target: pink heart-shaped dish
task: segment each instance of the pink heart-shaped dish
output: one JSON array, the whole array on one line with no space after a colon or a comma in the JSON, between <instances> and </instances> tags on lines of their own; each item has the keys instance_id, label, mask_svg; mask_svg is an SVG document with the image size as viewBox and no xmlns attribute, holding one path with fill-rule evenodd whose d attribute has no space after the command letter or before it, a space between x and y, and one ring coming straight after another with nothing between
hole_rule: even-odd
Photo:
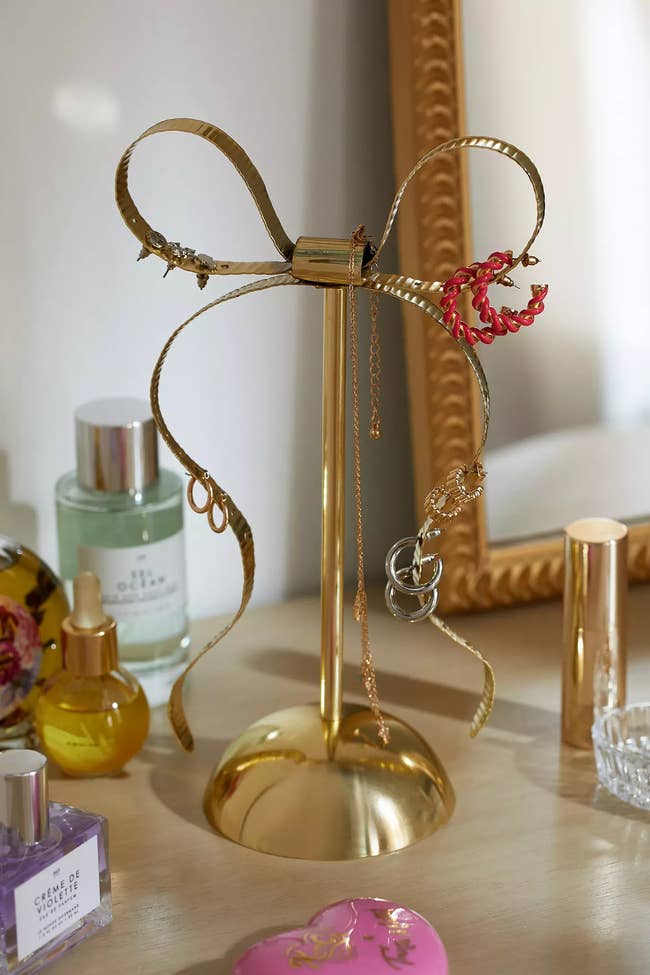
<instances>
[{"instance_id":1,"label":"pink heart-shaped dish","mask_svg":"<svg viewBox=\"0 0 650 975\"><path fill-rule=\"evenodd\" d=\"M232 975L280 975L296 969L317 970L323 975L335 975L342 964L354 975L375 975L384 971L406 971L408 975L448 975L447 957L442 942L430 923L413 911L391 902L372 898L354 898L330 905L313 917L306 927L281 933L259 942L246 951L235 964Z\"/></svg>"}]
</instances>

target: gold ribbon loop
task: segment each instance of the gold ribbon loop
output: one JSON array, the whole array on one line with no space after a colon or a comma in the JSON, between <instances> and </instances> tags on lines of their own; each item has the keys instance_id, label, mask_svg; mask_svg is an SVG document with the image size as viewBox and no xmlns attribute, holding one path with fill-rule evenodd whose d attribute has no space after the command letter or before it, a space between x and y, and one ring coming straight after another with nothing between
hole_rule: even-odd
<instances>
[{"instance_id":1,"label":"gold ribbon loop","mask_svg":"<svg viewBox=\"0 0 650 975\"><path fill-rule=\"evenodd\" d=\"M273 274L287 270L293 254L294 244L286 233L272 204L264 182L258 170L241 146L222 130L215 126L200 120L177 118L163 121L151 126L128 147L118 164L115 188L117 206L125 223L140 242L144 251L157 255L173 266L203 276L233 274ZM191 248L167 240L164 235L150 226L137 209L128 188L128 175L131 156L136 146L146 138L162 132L183 132L199 136L220 150L232 164L242 178L256 205L270 238L283 258L284 262L239 262L215 259L205 254L198 254Z\"/></svg>"},{"instance_id":2,"label":"gold ribbon loop","mask_svg":"<svg viewBox=\"0 0 650 975\"><path fill-rule=\"evenodd\" d=\"M536 208L536 220L531 236L519 255L514 259L508 270L508 274L526 257L542 226L545 214L545 194L540 174L532 161L524 152L513 145L501 140L487 137L462 137L443 143L427 152L421 157L401 184L395 195L374 259L377 260L386 243L396 218L403 197L408 187L417 174L424 168L438 155L467 148L482 149L493 151L510 159L522 169L530 181L535 196ZM409 282L410 290L420 293L442 290L442 282L418 281L414 279L402 279ZM505 271L494 280L501 280L505 275Z\"/></svg>"}]
</instances>

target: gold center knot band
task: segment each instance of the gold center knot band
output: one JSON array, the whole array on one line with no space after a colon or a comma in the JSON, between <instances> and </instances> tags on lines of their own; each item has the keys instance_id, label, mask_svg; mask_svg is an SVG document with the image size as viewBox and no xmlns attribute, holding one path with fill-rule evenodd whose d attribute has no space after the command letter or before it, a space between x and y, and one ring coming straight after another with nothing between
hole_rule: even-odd
<instances>
[{"instance_id":1,"label":"gold center knot band","mask_svg":"<svg viewBox=\"0 0 650 975\"><path fill-rule=\"evenodd\" d=\"M376 247L357 237L334 239L302 236L294 243L286 233L274 209L261 176L244 150L224 131L204 121L180 118L160 122L148 129L127 148L118 165L116 176L116 201L123 220L141 244L139 260L154 255L166 262L165 275L177 268L194 273L202 289L213 275L260 275L265 277L224 294L202 307L176 328L162 349L153 372L150 391L153 416L162 437L189 475L188 500L192 510L207 515L210 528L219 533L230 527L239 543L243 571L241 600L235 615L202 649L176 681L170 695L169 714L177 739L189 751L194 744L183 706L183 688L186 677L199 660L227 634L243 614L253 590L255 563L253 538L250 526L228 493L180 445L167 426L159 402L160 373L172 345L181 332L200 315L224 302L259 291L285 285L349 287L352 299L356 288L414 304L454 337L433 297L441 292L444 283L379 272L376 267L397 215L402 197L413 178L437 155L468 148L487 149L509 158L523 170L531 183L536 203L536 221L529 240L507 268L508 276L520 262L525 266L536 262L529 251L543 223L545 208L543 184L535 166L522 150L501 140L485 137L463 137L441 144L425 153L401 184L393 200L381 238ZM136 146L145 138L163 132L183 132L202 137L222 152L234 166L251 194L270 237L282 260L239 262L214 257L168 239L140 214L128 190L129 161ZM434 614L443 566L439 554L424 554L426 544L438 537L448 522L481 493L484 473L479 461L487 434L489 418L489 392L483 368L471 346L462 337L458 343L477 381L483 406L483 425L479 444L470 463L449 473L443 485L434 488L425 501L425 520L416 537L399 540L387 555L386 601L395 616L411 622L426 618L460 646L474 654L484 667L484 689L469 733L475 735L487 720L494 700L494 675L491 667L478 650ZM375 713L378 709L373 669L363 677ZM415 598L418 608L409 612L400 605L398 596ZM397 564L401 553L412 549L411 564L401 567ZM504 271L495 277L496 283L512 284Z\"/></svg>"}]
</instances>

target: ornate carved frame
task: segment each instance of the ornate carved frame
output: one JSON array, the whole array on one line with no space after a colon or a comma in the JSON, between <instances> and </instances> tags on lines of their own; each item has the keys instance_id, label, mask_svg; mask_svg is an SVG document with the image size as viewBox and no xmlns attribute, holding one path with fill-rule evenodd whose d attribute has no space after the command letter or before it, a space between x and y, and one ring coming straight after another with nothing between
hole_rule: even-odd
<instances>
[{"instance_id":1,"label":"ornate carved frame","mask_svg":"<svg viewBox=\"0 0 650 975\"><path fill-rule=\"evenodd\" d=\"M389 28L396 179L398 185L421 155L430 148L465 133L461 24L461 0L389 0ZM419 512L426 494L450 469L468 460L478 439L479 402L464 359L441 328L425 323L416 308L405 308L404 317L416 505ZM560 535L537 537L515 544L488 545L484 505L482 498L446 531L441 554L453 552L445 574L447 584L441 592L441 607L446 610L484 609L557 596L563 585L562 541ZM398 228L400 260L410 273L431 280L445 279L459 266L472 261L467 166L466 155L459 153L438 156L404 198ZM650 523L630 526L630 578L635 581L650 578Z\"/></svg>"}]
</instances>

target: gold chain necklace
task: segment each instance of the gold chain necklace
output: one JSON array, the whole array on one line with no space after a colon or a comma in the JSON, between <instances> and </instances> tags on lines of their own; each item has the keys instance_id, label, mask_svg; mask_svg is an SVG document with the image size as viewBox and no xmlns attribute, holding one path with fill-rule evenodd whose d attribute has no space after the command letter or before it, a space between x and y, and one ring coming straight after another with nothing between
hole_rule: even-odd
<instances>
[{"instance_id":1,"label":"gold chain necklace","mask_svg":"<svg viewBox=\"0 0 650 975\"><path fill-rule=\"evenodd\" d=\"M370 644L367 594L366 590L362 501L360 424L359 351L359 337L356 287L354 283L354 272L357 249L365 247L367 241L364 228L361 224L351 235L348 290L350 311L350 347L353 442L357 561L357 588L354 603L354 617L360 625L361 637L361 677L371 709L377 723L379 740L385 745L389 743L390 737L388 727L381 711L373 656ZM371 436L379 437L379 392L377 383L373 398L372 375L372 355L371 351ZM376 310L374 325L376 330Z\"/></svg>"}]
</instances>

